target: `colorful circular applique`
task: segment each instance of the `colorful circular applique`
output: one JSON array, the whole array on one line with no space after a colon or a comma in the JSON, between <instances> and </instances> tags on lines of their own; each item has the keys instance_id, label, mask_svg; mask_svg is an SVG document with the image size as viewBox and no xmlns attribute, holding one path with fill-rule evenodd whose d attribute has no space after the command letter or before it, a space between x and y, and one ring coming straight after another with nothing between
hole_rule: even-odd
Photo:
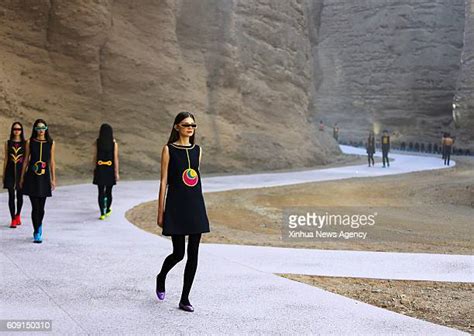
<instances>
[{"instance_id":1,"label":"colorful circular applique","mask_svg":"<svg viewBox=\"0 0 474 336\"><path fill-rule=\"evenodd\" d=\"M33 170L36 175L44 175L46 170L46 162L40 161L36 161L33 166Z\"/></svg>"},{"instance_id":2,"label":"colorful circular applique","mask_svg":"<svg viewBox=\"0 0 474 336\"><path fill-rule=\"evenodd\" d=\"M190 168L189 168L185 170L182 175L183 182L188 186L193 187L198 183L198 178L199 178L197 173L194 169Z\"/></svg>"}]
</instances>

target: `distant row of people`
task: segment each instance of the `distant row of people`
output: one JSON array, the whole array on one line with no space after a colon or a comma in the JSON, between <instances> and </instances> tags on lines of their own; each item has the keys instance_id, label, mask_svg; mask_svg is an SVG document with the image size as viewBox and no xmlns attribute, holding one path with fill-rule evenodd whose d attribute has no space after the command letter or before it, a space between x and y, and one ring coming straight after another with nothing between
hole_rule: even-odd
<instances>
[{"instance_id":1,"label":"distant row of people","mask_svg":"<svg viewBox=\"0 0 474 336\"><path fill-rule=\"evenodd\" d=\"M383 168L390 167L390 162L388 156L390 149L390 136L387 130L384 130L381 137L382 153ZM376 151L376 145L375 141L374 132L370 131L366 146L366 150L368 155L368 167L375 166L374 155Z\"/></svg>"},{"instance_id":2,"label":"distant row of people","mask_svg":"<svg viewBox=\"0 0 474 336\"><path fill-rule=\"evenodd\" d=\"M450 157L454 150L454 146L455 138L449 132L444 132L442 138L440 148L435 144L428 144L425 149L424 144L414 143L409 142L408 147L406 143L402 142L400 146L400 150L405 150L421 152L437 152L441 151L442 157L445 165L450 165ZM388 158L388 154L390 150L390 137L388 130L384 130L380 140L382 151L382 157L383 167L390 167L390 162ZM374 155L376 151L376 144L373 130L371 131L365 145L367 150L369 167L374 166L375 164ZM333 137L337 142L339 139L339 128L337 123L335 123L333 129ZM319 131L324 131L325 127L324 122L320 119L319 127ZM456 154L461 154L470 155L469 150L463 151L458 150ZM362 141L358 145L363 145ZM351 142L349 143L352 145L355 143Z\"/></svg>"},{"instance_id":3,"label":"distant row of people","mask_svg":"<svg viewBox=\"0 0 474 336\"><path fill-rule=\"evenodd\" d=\"M465 155L472 155L469 149L464 149L454 148L455 137L448 132L444 132L441 141L441 145L435 144L426 144L417 142L415 143L411 142L407 143L404 141L400 143L399 149L403 151L409 151L433 153L442 153L442 158L445 162L445 165L449 165L450 161L450 154ZM390 138L386 129L386 136L381 138L382 147L384 147L389 149L385 151L382 148L382 152L388 153L390 146ZM333 134L333 138L339 143L339 127L337 121L332 128ZM322 119L319 123L319 131L325 131L325 125ZM348 143L349 145L364 146L362 141L354 143L352 140ZM372 147L368 140L365 144L366 148ZM372 156L369 155L369 159L372 163ZM383 141L388 142L384 145ZM372 137L375 135L371 132ZM389 162L385 165L389 166ZM373 146L376 147L374 142ZM387 158L385 162L388 162Z\"/></svg>"},{"instance_id":4,"label":"distant row of people","mask_svg":"<svg viewBox=\"0 0 474 336\"><path fill-rule=\"evenodd\" d=\"M445 132L442 137L441 144L442 159L444 160L444 165L450 165L450 157L452 152L453 145L456 139L449 134ZM388 154L390 150L390 137L387 130L384 130L381 138L382 158L383 163L383 167L390 167L390 162L388 158ZM375 152L376 148L374 134L371 130L366 144L366 148L368 156L368 161L369 167L374 165L374 160L373 156Z\"/></svg>"}]
</instances>

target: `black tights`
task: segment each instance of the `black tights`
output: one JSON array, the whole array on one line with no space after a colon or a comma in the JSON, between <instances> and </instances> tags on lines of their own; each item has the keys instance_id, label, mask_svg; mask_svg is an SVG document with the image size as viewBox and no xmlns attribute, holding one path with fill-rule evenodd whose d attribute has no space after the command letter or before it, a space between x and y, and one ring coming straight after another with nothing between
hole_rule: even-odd
<instances>
[{"instance_id":1,"label":"black tights","mask_svg":"<svg viewBox=\"0 0 474 336\"><path fill-rule=\"evenodd\" d=\"M383 161L383 165L384 167L387 163L387 166L390 166L390 164L388 156L388 151L383 151L382 153L383 159L382 157Z\"/></svg>"},{"instance_id":2,"label":"black tights","mask_svg":"<svg viewBox=\"0 0 474 336\"><path fill-rule=\"evenodd\" d=\"M368 154L368 162L370 167L371 161L373 166L374 164L374 158L373 154Z\"/></svg>"},{"instance_id":3,"label":"black tights","mask_svg":"<svg viewBox=\"0 0 474 336\"><path fill-rule=\"evenodd\" d=\"M451 147L446 146L445 150L444 151L444 164L446 165L450 165L450 159L451 151Z\"/></svg>"},{"instance_id":4,"label":"black tights","mask_svg":"<svg viewBox=\"0 0 474 336\"><path fill-rule=\"evenodd\" d=\"M32 220L34 229L34 233L38 233L38 228L42 225L43 217L44 219L45 209L46 197L33 197L29 196L30 199L32 207Z\"/></svg>"},{"instance_id":5,"label":"black tights","mask_svg":"<svg viewBox=\"0 0 474 336\"><path fill-rule=\"evenodd\" d=\"M98 202L101 215L102 215L106 214L104 213L110 211L110 209L112 202L112 190L113 186L98 185Z\"/></svg>"},{"instance_id":6,"label":"black tights","mask_svg":"<svg viewBox=\"0 0 474 336\"><path fill-rule=\"evenodd\" d=\"M20 190L16 190L16 199L17 203L16 210L15 212L15 188L8 188L9 200L8 205L9 203L9 208L12 220L16 216L14 215L19 215L21 212L22 207L23 203L23 195L21 191Z\"/></svg>"},{"instance_id":7,"label":"black tights","mask_svg":"<svg viewBox=\"0 0 474 336\"><path fill-rule=\"evenodd\" d=\"M197 268L198 260L198 253L201 234L190 234L188 240L187 256L187 261L185 266L183 288L180 302L184 304L190 304L189 299L189 295ZM185 235L172 235L173 253L167 256L163 263L161 271L157 276L157 291L165 291L165 282L168 272L180 261L184 258L185 248Z\"/></svg>"}]
</instances>

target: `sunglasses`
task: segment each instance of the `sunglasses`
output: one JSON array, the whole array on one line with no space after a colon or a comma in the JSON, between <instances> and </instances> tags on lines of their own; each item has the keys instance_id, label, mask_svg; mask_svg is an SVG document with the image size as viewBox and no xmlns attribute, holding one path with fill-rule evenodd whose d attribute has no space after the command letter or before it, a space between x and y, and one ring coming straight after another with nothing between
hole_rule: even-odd
<instances>
[{"instance_id":1,"label":"sunglasses","mask_svg":"<svg viewBox=\"0 0 474 336\"><path fill-rule=\"evenodd\" d=\"M22 129L20 128L13 128L13 131L22 131Z\"/></svg>"},{"instance_id":2,"label":"sunglasses","mask_svg":"<svg viewBox=\"0 0 474 336\"><path fill-rule=\"evenodd\" d=\"M180 124L181 127L185 128L190 127L195 128L198 126L195 124Z\"/></svg>"},{"instance_id":3,"label":"sunglasses","mask_svg":"<svg viewBox=\"0 0 474 336\"><path fill-rule=\"evenodd\" d=\"M35 127L35 131L44 131L48 130L48 127L46 126L42 126L40 127Z\"/></svg>"}]
</instances>

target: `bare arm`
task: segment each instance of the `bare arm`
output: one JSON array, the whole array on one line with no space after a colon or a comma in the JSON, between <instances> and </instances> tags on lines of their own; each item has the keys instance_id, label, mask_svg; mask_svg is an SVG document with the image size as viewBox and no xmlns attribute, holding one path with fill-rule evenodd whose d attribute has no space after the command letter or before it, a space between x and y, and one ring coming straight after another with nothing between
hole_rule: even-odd
<instances>
[{"instance_id":1,"label":"bare arm","mask_svg":"<svg viewBox=\"0 0 474 336\"><path fill-rule=\"evenodd\" d=\"M95 142L92 149L93 157L92 155L93 159L92 164L93 170L96 166L97 160L97 146Z\"/></svg>"},{"instance_id":2,"label":"bare arm","mask_svg":"<svg viewBox=\"0 0 474 336\"><path fill-rule=\"evenodd\" d=\"M50 166L51 176L51 182L52 190L54 190L56 186L56 181L55 166L56 168L55 159L55 143L54 140L51 146Z\"/></svg>"},{"instance_id":3,"label":"bare arm","mask_svg":"<svg viewBox=\"0 0 474 336\"><path fill-rule=\"evenodd\" d=\"M202 147L198 147L200 148L199 161L198 166L198 170L200 170L200 166L202 154Z\"/></svg>"},{"instance_id":4,"label":"bare arm","mask_svg":"<svg viewBox=\"0 0 474 336\"><path fill-rule=\"evenodd\" d=\"M162 150L161 163L161 173L160 186L158 204L158 214L157 223L159 227L163 227L163 217L165 204L164 203L167 184L167 178L169 159L169 150L167 145L165 145Z\"/></svg>"},{"instance_id":5,"label":"bare arm","mask_svg":"<svg viewBox=\"0 0 474 336\"><path fill-rule=\"evenodd\" d=\"M24 176L26 171L29 164L30 158L30 140L27 140L25 144L25 153L24 160L21 173L20 184L20 188L23 188Z\"/></svg>"},{"instance_id":6,"label":"bare arm","mask_svg":"<svg viewBox=\"0 0 474 336\"><path fill-rule=\"evenodd\" d=\"M118 146L117 142L114 142L114 148L115 146L114 154L115 172L115 176L117 181L118 181L120 177L119 174L119 161Z\"/></svg>"},{"instance_id":7,"label":"bare arm","mask_svg":"<svg viewBox=\"0 0 474 336\"><path fill-rule=\"evenodd\" d=\"M5 142L4 149L5 153L4 158L3 173L2 177L4 182L5 178L6 168L8 160L8 142Z\"/></svg>"}]
</instances>

